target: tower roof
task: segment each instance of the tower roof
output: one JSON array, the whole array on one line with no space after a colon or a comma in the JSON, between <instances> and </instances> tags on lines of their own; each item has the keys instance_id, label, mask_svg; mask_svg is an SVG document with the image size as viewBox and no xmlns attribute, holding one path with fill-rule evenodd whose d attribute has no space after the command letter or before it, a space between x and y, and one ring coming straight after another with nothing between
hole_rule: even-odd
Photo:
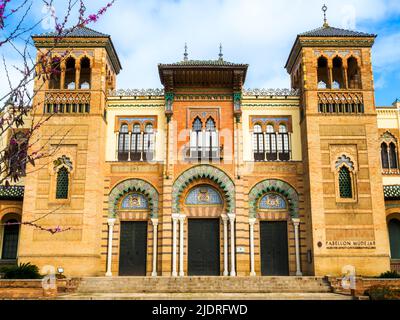
<instances>
[{"instance_id":1,"label":"tower roof","mask_svg":"<svg viewBox=\"0 0 400 320\"><path fill-rule=\"evenodd\" d=\"M109 35L96 31L85 26L80 26L80 27L65 29L60 36L56 31L41 34L33 35L33 37L55 37L59 36L61 37L78 38L82 37L83 38L101 38L103 37L110 38L110 35Z\"/></svg>"},{"instance_id":2,"label":"tower roof","mask_svg":"<svg viewBox=\"0 0 400 320\"><path fill-rule=\"evenodd\" d=\"M73 28L66 29L60 34L55 31L40 34L32 35L36 48L53 48L55 41L60 38L55 46L58 48L76 48L99 47L104 47L106 50L111 60L116 73L118 74L122 68L121 64L110 35L109 35L96 31L85 26L81 26ZM85 41L85 39L97 39L92 41Z\"/></svg>"},{"instance_id":3,"label":"tower roof","mask_svg":"<svg viewBox=\"0 0 400 320\"><path fill-rule=\"evenodd\" d=\"M311 37L376 37L376 35L357 31L343 29L327 26L323 26L323 27L299 34L298 36Z\"/></svg>"},{"instance_id":4,"label":"tower roof","mask_svg":"<svg viewBox=\"0 0 400 320\"><path fill-rule=\"evenodd\" d=\"M292 48L285 67L290 74L290 72L299 54L302 47L350 47L354 48L359 47L372 47L377 36L378 35L363 32L343 29L329 26L326 20L322 27L306 32L298 34L295 42Z\"/></svg>"}]
</instances>

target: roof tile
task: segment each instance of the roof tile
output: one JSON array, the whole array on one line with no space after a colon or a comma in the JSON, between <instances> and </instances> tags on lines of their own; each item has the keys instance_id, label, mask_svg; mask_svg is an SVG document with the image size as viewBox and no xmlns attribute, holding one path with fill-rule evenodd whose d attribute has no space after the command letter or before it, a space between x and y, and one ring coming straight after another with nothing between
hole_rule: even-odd
<instances>
[{"instance_id":1,"label":"roof tile","mask_svg":"<svg viewBox=\"0 0 400 320\"><path fill-rule=\"evenodd\" d=\"M349 30L326 26L319 28L306 32L299 34L299 36L318 37L375 37L376 35L367 33Z\"/></svg>"}]
</instances>

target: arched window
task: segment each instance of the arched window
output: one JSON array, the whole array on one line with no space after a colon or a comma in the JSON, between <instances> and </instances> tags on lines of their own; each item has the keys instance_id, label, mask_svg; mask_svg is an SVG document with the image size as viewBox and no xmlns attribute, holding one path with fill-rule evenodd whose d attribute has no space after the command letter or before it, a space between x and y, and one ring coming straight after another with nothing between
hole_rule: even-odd
<instances>
[{"instance_id":1,"label":"arched window","mask_svg":"<svg viewBox=\"0 0 400 320\"><path fill-rule=\"evenodd\" d=\"M203 134L202 130L203 124L201 120L197 117L193 122L192 126L192 130L190 138L190 158L193 160L197 159L196 160L200 161L202 159L203 145L204 145L203 140Z\"/></svg>"},{"instance_id":2,"label":"arched window","mask_svg":"<svg viewBox=\"0 0 400 320\"><path fill-rule=\"evenodd\" d=\"M264 136L262 130L262 128L260 124L255 124L253 130L253 144L254 160L257 161L265 161L265 149Z\"/></svg>"},{"instance_id":3,"label":"arched window","mask_svg":"<svg viewBox=\"0 0 400 320\"><path fill-rule=\"evenodd\" d=\"M339 188L340 198L345 199L352 199L353 197L352 183L351 174L349 170L346 166L342 166L339 171Z\"/></svg>"},{"instance_id":4,"label":"arched window","mask_svg":"<svg viewBox=\"0 0 400 320\"><path fill-rule=\"evenodd\" d=\"M154 129L152 124L148 124L145 126L144 139L144 154L143 156L145 161L152 161L154 156Z\"/></svg>"},{"instance_id":5,"label":"arched window","mask_svg":"<svg viewBox=\"0 0 400 320\"><path fill-rule=\"evenodd\" d=\"M19 131L12 137L8 146L8 154L9 158L8 165L8 172L11 178L18 178L26 175L26 168L28 152L28 138L24 132Z\"/></svg>"},{"instance_id":6,"label":"arched window","mask_svg":"<svg viewBox=\"0 0 400 320\"><path fill-rule=\"evenodd\" d=\"M80 81L79 88L82 89L90 89L91 85L91 71L90 62L89 58L85 57L81 59L80 64Z\"/></svg>"},{"instance_id":7,"label":"arched window","mask_svg":"<svg viewBox=\"0 0 400 320\"><path fill-rule=\"evenodd\" d=\"M51 63L51 67L49 85L49 89L61 89L61 81L60 83L61 75L61 67L60 62L61 62L60 58L54 58Z\"/></svg>"},{"instance_id":8,"label":"arched window","mask_svg":"<svg viewBox=\"0 0 400 320\"><path fill-rule=\"evenodd\" d=\"M357 59L353 57L350 57L347 62L348 66L347 74L348 76L348 81L349 89L361 89L362 85L361 84L361 80L360 71L358 65Z\"/></svg>"},{"instance_id":9,"label":"arched window","mask_svg":"<svg viewBox=\"0 0 400 320\"><path fill-rule=\"evenodd\" d=\"M16 260L17 258L19 234L20 227L18 221L14 219L6 220L3 228L3 232L2 251L1 259L6 260Z\"/></svg>"},{"instance_id":10,"label":"arched window","mask_svg":"<svg viewBox=\"0 0 400 320\"><path fill-rule=\"evenodd\" d=\"M120 128L118 142L119 140L118 147L118 160L121 161L127 161L129 156L129 138L128 125L126 124L122 124Z\"/></svg>"},{"instance_id":11,"label":"arched window","mask_svg":"<svg viewBox=\"0 0 400 320\"><path fill-rule=\"evenodd\" d=\"M65 89L71 90L75 90L76 88L76 83L75 85L76 77L76 62L74 58L71 57L66 60L65 83Z\"/></svg>"},{"instance_id":12,"label":"arched window","mask_svg":"<svg viewBox=\"0 0 400 320\"><path fill-rule=\"evenodd\" d=\"M282 210L287 209L287 204L285 200L281 195L272 193L268 193L261 198L259 204L259 209L264 210Z\"/></svg>"},{"instance_id":13,"label":"arched window","mask_svg":"<svg viewBox=\"0 0 400 320\"><path fill-rule=\"evenodd\" d=\"M141 127L139 123L135 123L133 127L132 137L131 138L132 140L130 158L133 161L139 161L143 160L142 157L142 142Z\"/></svg>"},{"instance_id":14,"label":"arched window","mask_svg":"<svg viewBox=\"0 0 400 320\"><path fill-rule=\"evenodd\" d=\"M120 209L125 210L145 210L149 209L148 201L144 195L139 193L132 193L130 194L129 194L123 198L120 205Z\"/></svg>"},{"instance_id":15,"label":"arched window","mask_svg":"<svg viewBox=\"0 0 400 320\"><path fill-rule=\"evenodd\" d=\"M202 121L198 118L197 117L193 123L193 131L198 132L202 131Z\"/></svg>"},{"instance_id":16,"label":"arched window","mask_svg":"<svg viewBox=\"0 0 400 320\"><path fill-rule=\"evenodd\" d=\"M268 124L266 128L266 153L266 157L268 161L275 161L278 159L277 148L277 136L275 132L274 126L272 124Z\"/></svg>"},{"instance_id":17,"label":"arched window","mask_svg":"<svg viewBox=\"0 0 400 320\"><path fill-rule=\"evenodd\" d=\"M326 89L329 85L329 79L328 60L324 57L320 57L318 60L318 72L317 70L318 78L318 88L321 89Z\"/></svg>"},{"instance_id":18,"label":"arched window","mask_svg":"<svg viewBox=\"0 0 400 320\"><path fill-rule=\"evenodd\" d=\"M388 152L388 148L386 143L382 143L381 146L381 150L382 168L385 169L389 169L389 163Z\"/></svg>"},{"instance_id":19,"label":"arched window","mask_svg":"<svg viewBox=\"0 0 400 320\"><path fill-rule=\"evenodd\" d=\"M223 205L223 201L219 193L213 188L205 185L205 186L196 187L190 191L189 192L186 198L185 203L186 205L193 206L201 205L202 206L214 206L219 205L217 206Z\"/></svg>"},{"instance_id":20,"label":"arched window","mask_svg":"<svg viewBox=\"0 0 400 320\"><path fill-rule=\"evenodd\" d=\"M56 199L68 199L69 191L69 172L67 168L63 167L62 167L58 170L57 175L56 195Z\"/></svg>"},{"instance_id":21,"label":"arched window","mask_svg":"<svg viewBox=\"0 0 400 320\"><path fill-rule=\"evenodd\" d=\"M389 150L390 164L390 168L393 169L397 169L398 167L398 160L396 146L392 141L389 146Z\"/></svg>"},{"instance_id":22,"label":"arched window","mask_svg":"<svg viewBox=\"0 0 400 320\"><path fill-rule=\"evenodd\" d=\"M343 62L341 58L339 57L335 57L333 60L333 68L332 70L333 82L336 82L335 87L336 88L334 88L332 84L332 89L337 89L341 89L345 87L344 82L344 73Z\"/></svg>"},{"instance_id":23,"label":"arched window","mask_svg":"<svg viewBox=\"0 0 400 320\"><path fill-rule=\"evenodd\" d=\"M290 159L290 147L288 130L286 125L282 124L280 126L279 124L279 129L277 145L279 160L284 161L289 161Z\"/></svg>"},{"instance_id":24,"label":"arched window","mask_svg":"<svg viewBox=\"0 0 400 320\"><path fill-rule=\"evenodd\" d=\"M395 260L400 259L400 221L396 219L391 219L388 224L390 243L391 255L391 259Z\"/></svg>"},{"instance_id":25,"label":"arched window","mask_svg":"<svg viewBox=\"0 0 400 320\"><path fill-rule=\"evenodd\" d=\"M204 154L203 156L207 159L211 160L217 158L219 153L219 146L217 134L215 121L210 117L207 121L206 124L205 140L204 147Z\"/></svg>"}]
</instances>

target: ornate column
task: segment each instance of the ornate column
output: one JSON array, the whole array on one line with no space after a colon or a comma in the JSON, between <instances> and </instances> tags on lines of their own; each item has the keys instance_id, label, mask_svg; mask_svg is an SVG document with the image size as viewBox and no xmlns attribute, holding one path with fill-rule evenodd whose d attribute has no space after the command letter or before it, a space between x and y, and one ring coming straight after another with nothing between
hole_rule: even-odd
<instances>
[{"instance_id":1,"label":"ornate column","mask_svg":"<svg viewBox=\"0 0 400 320\"><path fill-rule=\"evenodd\" d=\"M250 276L256 276L255 267L255 261L254 238L254 226L256 222L256 218L251 218L249 219L250 231L250 268L251 266Z\"/></svg>"},{"instance_id":2,"label":"ornate column","mask_svg":"<svg viewBox=\"0 0 400 320\"><path fill-rule=\"evenodd\" d=\"M106 276L108 277L112 277L112 253L113 231L116 219L115 218L111 218L109 219L108 220L109 231L108 234L108 244L107 263L107 267Z\"/></svg>"},{"instance_id":3,"label":"ornate column","mask_svg":"<svg viewBox=\"0 0 400 320\"><path fill-rule=\"evenodd\" d=\"M328 66L329 74L328 72L329 80L329 89L333 89L333 70L332 61L330 64L328 61Z\"/></svg>"},{"instance_id":4,"label":"ornate column","mask_svg":"<svg viewBox=\"0 0 400 320\"><path fill-rule=\"evenodd\" d=\"M224 247L224 270L223 275L225 276L229 276L228 265L229 261L228 263L228 217L227 215L223 215L221 216L223 223L223 229Z\"/></svg>"},{"instance_id":5,"label":"ornate column","mask_svg":"<svg viewBox=\"0 0 400 320\"><path fill-rule=\"evenodd\" d=\"M301 268L300 253L299 229L300 223L300 219L298 218L292 218L293 226L294 224L295 240L296 260L296 276L302 276Z\"/></svg>"},{"instance_id":6,"label":"ornate column","mask_svg":"<svg viewBox=\"0 0 400 320\"><path fill-rule=\"evenodd\" d=\"M132 161L131 160L131 156L132 144L132 132L129 132L128 136L129 134L128 150L128 162Z\"/></svg>"},{"instance_id":7,"label":"ornate column","mask_svg":"<svg viewBox=\"0 0 400 320\"><path fill-rule=\"evenodd\" d=\"M140 134L141 144L141 151L140 149L141 156L140 161L143 162L144 158L143 156L144 152L144 133L142 130Z\"/></svg>"},{"instance_id":8,"label":"ornate column","mask_svg":"<svg viewBox=\"0 0 400 320\"><path fill-rule=\"evenodd\" d=\"M80 71L81 73L80 62L79 64L77 60L77 64L75 70L75 90L76 90L80 89Z\"/></svg>"},{"instance_id":9,"label":"ornate column","mask_svg":"<svg viewBox=\"0 0 400 320\"><path fill-rule=\"evenodd\" d=\"M176 240L177 234L177 226L178 220L180 216L179 214L172 214L173 228L173 243L172 262L172 275L173 277L177 277L177 238Z\"/></svg>"},{"instance_id":10,"label":"ornate column","mask_svg":"<svg viewBox=\"0 0 400 320\"><path fill-rule=\"evenodd\" d=\"M349 89L348 76L348 68L349 67L345 66L343 68L343 73L344 81L345 89Z\"/></svg>"},{"instance_id":11,"label":"ornate column","mask_svg":"<svg viewBox=\"0 0 400 320\"><path fill-rule=\"evenodd\" d=\"M179 254L179 276L182 277L184 276L184 224L186 217L185 215L180 215L179 219L180 225L180 243Z\"/></svg>"},{"instance_id":12,"label":"ornate column","mask_svg":"<svg viewBox=\"0 0 400 320\"><path fill-rule=\"evenodd\" d=\"M118 161L119 145L119 132L117 132L115 133L116 139L116 150L115 157L115 161Z\"/></svg>"},{"instance_id":13,"label":"ornate column","mask_svg":"<svg viewBox=\"0 0 400 320\"><path fill-rule=\"evenodd\" d=\"M60 86L60 90L64 90L65 88L65 81L66 67L65 62L61 62L61 69Z\"/></svg>"},{"instance_id":14,"label":"ornate column","mask_svg":"<svg viewBox=\"0 0 400 320\"><path fill-rule=\"evenodd\" d=\"M266 132L263 132L263 147L264 161L267 161L266 144L267 146L266 140L267 142L267 137ZM268 138L269 140L269 135ZM271 148L271 145L270 146Z\"/></svg>"},{"instance_id":15,"label":"ornate column","mask_svg":"<svg viewBox=\"0 0 400 320\"><path fill-rule=\"evenodd\" d=\"M235 214L228 214L229 219L230 223L230 228L231 234L230 232L231 240L231 267L230 276L234 277L235 275L236 277L235 262L235 255L236 251L235 244L235 218L236 218Z\"/></svg>"},{"instance_id":16,"label":"ornate column","mask_svg":"<svg viewBox=\"0 0 400 320\"><path fill-rule=\"evenodd\" d=\"M158 219L151 219L153 226L153 267L152 275L153 277L157 277L157 258L158 240Z\"/></svg>"}]
</instances>

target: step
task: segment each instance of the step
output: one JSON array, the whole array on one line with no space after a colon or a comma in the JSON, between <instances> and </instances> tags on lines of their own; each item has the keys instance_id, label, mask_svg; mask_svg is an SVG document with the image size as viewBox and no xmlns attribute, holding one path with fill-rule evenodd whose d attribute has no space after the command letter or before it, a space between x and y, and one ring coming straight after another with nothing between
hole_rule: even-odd
<instances>
[{"instance_id":1,"label":"step","mask_svg":"<svg viewBox=\"0 0 400 320\"><path fill-rule=\"evenodd\" d=\"M229 301L263 300L352 300L351 296L329 293L303 293L298 292L296 293L252 293L248 294L232 293L174 293L175 294L167 293L105 293L71 294L60 296L56 299L61 300L206 300Z\"/></svg>"},{"instance_id":2,"label":"step","mask_svg":"<svg viewBox=\"0 0 400 320\"><path fill-rule=\"evenodd\" d=\"M99 277L97 278L83 278L79 280L79 284L76 292L84 294L89 293L256 293L294 293L298 292L309 293L328 293L332 291L329 283L326 279L317 277L181 277L177 278L173 277L121 277L109 278Z\"/></svg>"}]
</instances>

